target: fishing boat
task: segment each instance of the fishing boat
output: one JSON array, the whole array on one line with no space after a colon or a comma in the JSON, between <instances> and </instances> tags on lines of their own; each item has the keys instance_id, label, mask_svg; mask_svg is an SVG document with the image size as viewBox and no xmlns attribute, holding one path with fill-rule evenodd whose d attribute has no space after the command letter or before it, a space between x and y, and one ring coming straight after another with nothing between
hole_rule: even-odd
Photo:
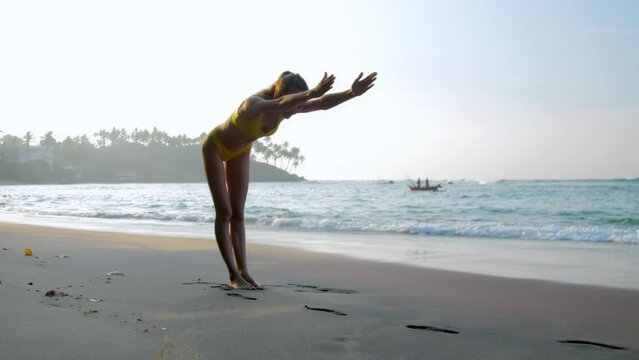
<instances>
[{"instance_id":1,"label":"fishing boat","mask_svg":"<svg viewBox=\"0 0 639 360\"><path fill-rule=\"evenodd\" d=\"M429 186L423 186L409 185L409 187L411 191L437 191L442 187L441 184L437 184L439 185Z\"/></svg>"}]
</instances>

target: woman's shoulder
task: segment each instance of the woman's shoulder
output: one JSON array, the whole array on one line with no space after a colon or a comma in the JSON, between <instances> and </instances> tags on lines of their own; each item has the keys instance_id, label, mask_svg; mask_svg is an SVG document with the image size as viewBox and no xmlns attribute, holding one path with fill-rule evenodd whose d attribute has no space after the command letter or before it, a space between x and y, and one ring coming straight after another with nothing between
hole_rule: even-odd
<instances>
[{"instance_id":1,"label":"woman's shoulder","mask_svg":"<svg viewBox=\"0 0 639 360\"><path fill-rule=\"evenodd\" d=\"M259 104L270 99L258 94L254 94L245 99L240 105L237 110L238 115L243 118L252 118L258 116L260 113L259 108Z\"/></svg>"},{"instance_id":2,"label":"woman's shoulder","mask_svg":"<svg viewBox=\"0 0 639 360\"><path fill-rule=\"evenodd\" d=\"M251 106L264 101L271 100L271 99L265 96L258 94L253 94L248 97L244 100L243 101L241 107L244 106Z\"/></svg>"}]
</instances>

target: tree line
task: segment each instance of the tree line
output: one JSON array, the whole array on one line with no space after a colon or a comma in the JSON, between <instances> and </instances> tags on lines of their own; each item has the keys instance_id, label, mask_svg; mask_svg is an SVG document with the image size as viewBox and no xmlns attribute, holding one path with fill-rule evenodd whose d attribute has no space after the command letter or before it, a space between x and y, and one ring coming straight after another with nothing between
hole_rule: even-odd
<instances>
[{"instance_id":1,"label":"tree line","mask_svg":"<svg viewBox=\"0 0 639 360\"><path fill-rule=\"evenodd\" d=\"M59 142L50 130L37 139L30 131L22 136L6 134L0 138L0 178L29 182L72 181L80 175L82 182L130 180L135 181L203 181L200 145L207 133L192 137L182 134L173 136L154 127L151 131L136 129L129 131L115 127L110 130L102 129L92 135L68 136ZM282 144L275 143L269 138L263 138L254 143L251 156L254 162L263 162L287 172L296 168L305 160L299 149L291 146L286 142Z\"/></svg>"}]
</instances>

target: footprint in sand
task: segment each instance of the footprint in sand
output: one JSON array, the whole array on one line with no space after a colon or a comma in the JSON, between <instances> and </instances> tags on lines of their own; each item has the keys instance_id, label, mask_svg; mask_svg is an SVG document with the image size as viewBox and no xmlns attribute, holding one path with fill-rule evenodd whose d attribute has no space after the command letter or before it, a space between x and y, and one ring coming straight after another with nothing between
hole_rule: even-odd
<instances>
[{"instance_id":1,"label":"footprint in sand","mask_svg":"<svg viewBox=\"0 0 639 360\"><path fill-rule=\"evenodd\" d=\"M211 288L216 288L227 291L231 290L235 290L234 289L226 284L214 282L209 282L203 281L200 279L196 280L198 281L182 282L183 285L210 285Z\"/></svg>"},{"instance_id":2,"label":"footprint in sand","mask_svg":"<svg viewBox=\"0 0 639 360\"><path fill-rule=\"evenodd\" d=\"M227 293L228 296L242 298L248 300L258 300L257 298L245 296L241 294L237 293L234 293L230 292L232 293Z\"/></svg>"},{"instance_id":3,"label":"footprint in sand","mask_svg":"<svg viewBox=\"0 0 639 360\"><path fill-rule=\"evenodd\" d=\"M304 307L309 310L317 311L326 312L341 316L347 316L347 314L342 312L330 309L324 308L311 307L307 305L304 306Z\"/></svg>"},{"instance_id":4,"label":"footprint in sand","mask_svg":"<svg viewBox=\"0 0 639 360\"><path fill-rule=\"evenodd\" d=\"M219 283L202 281L200 280L196 280L198 281L182 282L183 285L192 285L196 284L211 285L222 285Z\"/></svg>"},{"instance_id":5,"label":"footprint in sand","mask_svg":"<svg viewBox=\"0 0 639 360\"><path fill-rule=\"evenodd\" d=\"M294 284L292 283L287 285L295 288L299 288L294 291L301 292L323 293L346 294L353 294L357 292L349 289L329 288L319 287L311 285L299 284Z\"/></svg>"},{"instance_id":6,"label":"footprint in sand","mask_svg":"<svg viewBox=\"0 0 639 360\"><path fill-rule=\"evenodd\" d=\"M406 327L410 329L423 330L433 331L437 332L441 332L449 334L459 334L459 331L448 329L431 326L423 325L406 325Z\"/></svg>"},{"instance_id":7,"label":"footprint in sand","mask_svg":"<svg viewBox=\"0 0 639 360\"><path fill-rule=\"evenodd\" d=\"M601 343L584 340L558 340L559 343L568 344L585 345L601 347L614 350L627 350L626 348L618 346Z\"/></svg>"}]
</instances>

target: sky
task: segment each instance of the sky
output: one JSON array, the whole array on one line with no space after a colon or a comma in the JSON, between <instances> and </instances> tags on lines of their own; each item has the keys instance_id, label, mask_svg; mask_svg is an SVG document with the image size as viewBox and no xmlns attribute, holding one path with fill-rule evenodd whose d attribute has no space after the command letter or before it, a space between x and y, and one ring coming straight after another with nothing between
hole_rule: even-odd
<instances>
[{"instance_id":1,"label":"sky","mask_svg":"<svg viewBox=\"0 0 639 360\"><path fill-rule=\"evenodd\" d=\"M380 179L546 179L639 178L639 1L480 1L371 0L351 1L153 1L149 0L103 1L0 1L0 132L22 136L29 130L38 138L50 130L58 140L114 127L150 129L155 126L173 135L184 134L194 137L226 120L243 99L269 85L284 69L300 73L312 88L326 71L337 76L333 91L346 91L360 72L378 71L378 81L368 93L329 110L297 115L285 121L271 140L299 147L306 160L295 172L311 180Z\"/></svg>"}]
</instances>

